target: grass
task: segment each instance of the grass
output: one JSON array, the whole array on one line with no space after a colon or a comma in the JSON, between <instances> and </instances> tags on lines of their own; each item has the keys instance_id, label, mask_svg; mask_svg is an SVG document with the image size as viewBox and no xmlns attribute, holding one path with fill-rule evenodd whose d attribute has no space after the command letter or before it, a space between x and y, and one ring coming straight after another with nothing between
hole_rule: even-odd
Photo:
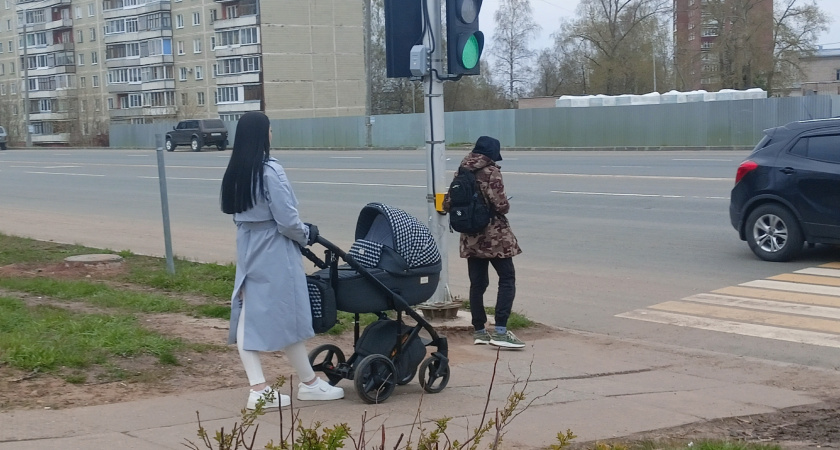
<instances>
[{"instance_id":1,"label":"grass","mask_svg":"<svg viewBox=\"0 0 840 450\"><path fill-rule=\"evenodd\" d=\"M535 325L535 323L527 317L515 312L511 312L511 314L506 325L507 329L512 330L522 329L531 327ZM489 318L495 315L495 307L485 307L485 311ZM469 300L461 300L461 309L468 310L470 309Z\"/></svg>"},{"instance_id":2,"label":"grass","mask_svg":"<svg viewBox=\"0 0 840 450\"><path fill-rule=\"evenodd\" d=\"M783 450L783 448L775 444L749 443L733 441L711 439L694 441L664 442L645 441L629 444L623 444L619 443L607 444L599 443L590 448L593 450Z\"/></svg>"},{"instance_id":3,"label":"grass","mask_svg":"<svg viewBox=\"0 0 840 450\"><path fill-rule=\"evenodd\" d=\"M0 297L0 362L28 371L52 372L64 367L71 369L83 369L95 365L104 365L113 357L129 357L145 354L156 355L162 364L175 364L174 352L187 346L179 340L167 338L143 329L131 315L85 314L73 313L57 307L43 306L27 307L23 301L6 297Z\"/></svg>"}]
</instances>

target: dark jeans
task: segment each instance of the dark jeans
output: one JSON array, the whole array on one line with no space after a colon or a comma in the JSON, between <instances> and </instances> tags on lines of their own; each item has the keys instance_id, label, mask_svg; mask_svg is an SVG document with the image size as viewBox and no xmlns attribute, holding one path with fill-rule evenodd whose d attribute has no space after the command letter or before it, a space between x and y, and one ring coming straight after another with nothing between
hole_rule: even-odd
<instances>
[{"instance_id":1,"label":"dark jeans","mask_svg":"<svg viewBox=\"0 0 840 450\"><path fill-rule=\"evenodd\" d=\"M512 258L481 258L471 257L467 259L470 284L469 298L472 321L475 330L484 329L487 318L484 308L483 296L489 284L488 264L492 264L499 278L497 297L495 308L495 326L505 327L511 312L516 290L515 283L515 271Z\"/></svg>"}]
</instances>

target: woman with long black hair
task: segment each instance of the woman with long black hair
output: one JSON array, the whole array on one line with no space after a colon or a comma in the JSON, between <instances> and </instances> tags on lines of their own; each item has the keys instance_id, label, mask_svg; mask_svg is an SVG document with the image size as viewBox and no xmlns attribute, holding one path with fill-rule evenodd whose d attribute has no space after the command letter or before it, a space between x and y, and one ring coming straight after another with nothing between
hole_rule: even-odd
<instances>
[{"instance_id":1,"label":"woman with long black hair","mask_svg":"<svg viewBox=\"0 0 840 450\"><path fill-rule=\"evenodd\" d=\"M251 389L246 407L253 410L259 398L274 399L265 403L268 408L285 406L290 403L289 397L275 392L265 381L258 352L283 351L302 382L298 385L297 398L301 400L331 400L343 398L344 391L315 376L308 359L305 341L314 335L309 297L300 247L315 242L318 232L317 227L301 222L297 208L298 202L283 168L269 153L272 132L268 118L263 112L249 112L242 116L237 125L231 157L222 181L220 198L222 212L232 215L237 228L237 252L235 284L232 296L229 343L236 343Z\"/></svg>"}]
</instances>

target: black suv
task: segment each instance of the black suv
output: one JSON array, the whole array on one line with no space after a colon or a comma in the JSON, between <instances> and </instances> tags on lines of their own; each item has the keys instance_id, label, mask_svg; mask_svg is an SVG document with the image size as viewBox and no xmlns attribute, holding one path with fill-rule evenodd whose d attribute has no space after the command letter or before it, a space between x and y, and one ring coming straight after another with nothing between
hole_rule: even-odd
<instances>
[{"instance_id":1,"label":"black suv","mask_svg":"<svg viewBox=\"0 0 840 450\"><path fill-rule=\"evenodd\" d=\"M180 121L172 130L166 134L165 146L167 151L173 151L177 145L184 145L189 144L192 151L200 151L203 146L214 145L221 151L227 147L228 141L227 142L228 134L223 122L219 119L192 119Z\"/></svg>"},{"instance_id":2,"label":"black suv","mask_svg":"<svg viewBox=\"0 0 840 450\"><path fill-rule=\"evenodd\" d=\"M794 122L764 131L765 135L745 161L738 167L730 201L730 218L733 226L757 256L768 261L787 261L797 256L806 241L810 244L840 244L840 118Z\"/></svg>"}]
</instances>

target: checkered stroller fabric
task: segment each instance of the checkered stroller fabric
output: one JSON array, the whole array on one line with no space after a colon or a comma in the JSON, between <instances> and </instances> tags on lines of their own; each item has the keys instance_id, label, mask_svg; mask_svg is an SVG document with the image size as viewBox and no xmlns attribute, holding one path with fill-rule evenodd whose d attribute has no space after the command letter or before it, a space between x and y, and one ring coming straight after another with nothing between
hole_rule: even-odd
<instances>
[{"instance_id":1,"label":"checkered stroller fabric","mask_svg":"<svg viewBox=\"0 0 840 450\"><path fill-rule=\"evenodd\" d=\"M403 210L380 203L369 203L361 212L357 223L356 234L356 239L348 253L364 267L371 268L378 266L383 247L387 246L395 250L405 261L407 265L406 269L429 266L441 262L441 257L433 237L427 226Z\"/></svg>"}]
</instances>

